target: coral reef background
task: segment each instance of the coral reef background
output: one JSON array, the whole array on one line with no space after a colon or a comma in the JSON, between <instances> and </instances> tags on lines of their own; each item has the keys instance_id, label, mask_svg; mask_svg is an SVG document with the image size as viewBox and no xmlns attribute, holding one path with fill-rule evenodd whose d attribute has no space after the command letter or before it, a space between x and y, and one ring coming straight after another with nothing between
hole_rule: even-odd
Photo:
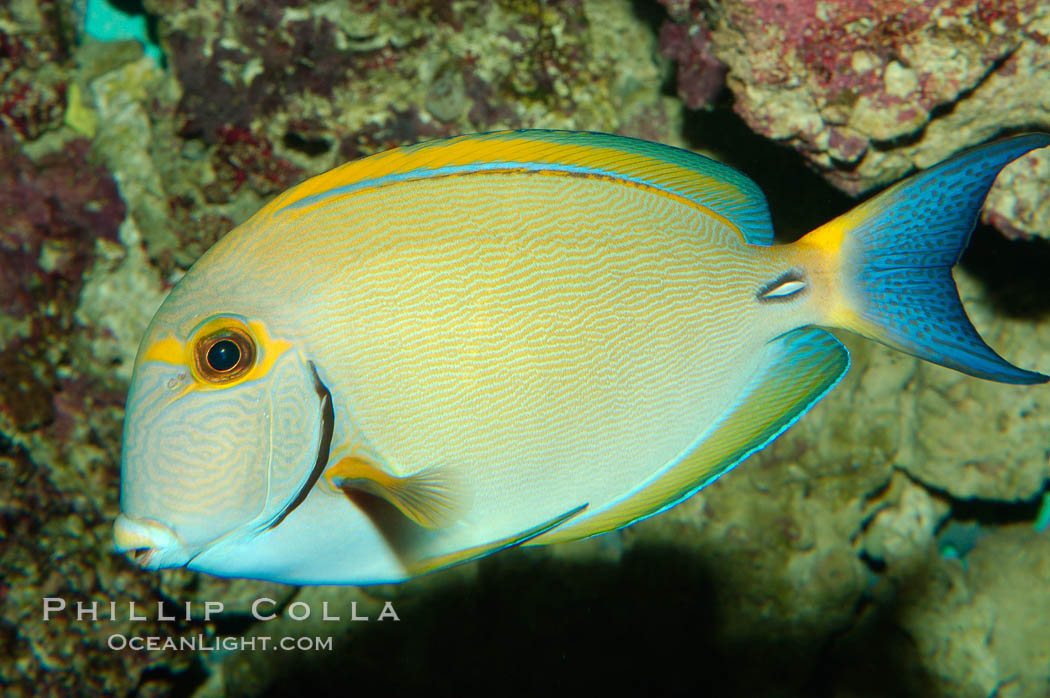
<instances>
[{"instance_id":1,"label":"coral reef background","mask_svg":"<svg viewBox=\"0 0 1050 698\"><path fill-rule=\"evenodd\" d=\"M672 511L617 533L563 546L515 550L398 587L301 589L172 571L144 573L113 552L110 527L118 510L120 433L124 398L140 334L168 289L208 246L280 190L344 161L401 144L463 132L524 127L600 130L666 142L722 158L754 177L768 193L780 238L790 240L850 207L859 196L963 148L1004 133L1050 127L1050 6L1037 0L719 0L345 0L147 0L106 5L95 0L11 0L0 5L0 680L5 695L273 695L374 690L515 693L595 689L607 683L635 693L807 696L1047 696L1050 692L1050 548L1044 503L1050 467L1050 389L983 383L846 336L855 364L844 383L770 448ZM1013 164L999 180L957 279L969 313L988 343L1021 366L1050 370L1050 150ZM113 634L167 637L331 636L334 649L322 652L112 650ZM188 619L131 621L125 607L222 600L227 612L207 621L196 602ZM44 597L125 605L116 619L41 618ZM319 615L325 601L345 617L353 601L371 623L324 623ZM283 612L265 624L252 620L248 604L261 597L273 598ZM310 620L296 622L285 611L297 600L314 609ZM386 599L396 606L400 622L374 620Z\"/></svg>"}]
</instances>

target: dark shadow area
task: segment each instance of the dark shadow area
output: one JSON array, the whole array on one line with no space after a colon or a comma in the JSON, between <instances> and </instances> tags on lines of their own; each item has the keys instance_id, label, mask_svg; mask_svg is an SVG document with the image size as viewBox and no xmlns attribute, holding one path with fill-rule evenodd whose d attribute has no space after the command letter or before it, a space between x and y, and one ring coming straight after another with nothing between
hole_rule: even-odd
<instances>
[{"instance_id":1,"label":"dark shadow area","mask_svg":"<svg viewBox=\"0 0 1050 698\"><path fill-rule=\"evenodd\" d=\"M984 526L1002 526L1021 523L1034 523L1038 517L1042 506L1043 493L1039 493L1030 499L1016 502L1006 502L981 499L953 499L950 520L965 522L974 522Z\"/></svg>"},{"instance_id":2,"label":"dark shadow area","mask_svg":"<svg viewBox=\"0 0 1050 698\"><path fill-rule=\"evenodd\" d=\"M984 535L995 528L1019 524L1027 524L1034 527L1038 525L1043 506L1043 493L1041 492L1030 499L1014 502L1004 502L981 499L951 499L951 513L937 529L936 538L938 548L942 553L953 557L964 558Z\"/></svg>"},{"instance_id":3,"label":"dark shadow area","mask_svg":"<svg viewBox=\"0 0 1050 698\"><path fill-rule=\"evenodd\" d=\"M283 138L283 144L287 147L298 151L306 155L313 157L326 153L332 148L333 144L329 139L319 137L315 138L305 137L295 132L289 131Z\"/></svg>"},{"instance_id":4,"label":"dark shadow area","mask_svg":"<svg viewBox=\"0 0 1050 698\"><path fill-rule=\"evenodd\" d=\"M147 14L142 0L103 0L108 4L114 8L119 10L124 13L131 15Z\"/></svg>"},{"instance_id":5,"label":"dark shadow area","mask_svg":"<svg viewBox=\"0 0 1050 698\"><path fill-rule=\"evenodd\" d=\"M150 668L143 672L133 695L144 696L163 694L175 698L188 698L194 695L199 687L208 678L208 673L200 661L196 661L187 670L177 673L171 671L169 667L161 665Z\"/></svg>"},{"instance_id":6,"label":"dark shadow area","mask_svg":"<svg viewBox=\"0 0 1050 698\"><path fill-rule=\"evenodd\" d=\"M810 168L794 149L780 145L754 132L725 104L709 111L687 111L684 120L684 137L691 147L712 151L719 159L744 173L759 185L767 197L778 241L792 241L853 207L858 201L836 189Z\"/></svg>"},{"instance_id":7,"label":"dark shadow area","mask_svg":"<svg viewBox=\"0 0 1050 698\"><path fill-rule=\"evenodd\" d=\"M989 292L989 299L997 314L1032 320L1042 319L1050 313L1050 241L1042 239L1028 240L1009 240L997 230L989 226L980 225L975 231L970 244L961 261L962 268L980 280Z\"/></svg>"},{"instance_id":8,"label":"dark shadow area","mask_svg":"<svg viewBox=\"0 0 1050 698\"><path fill-rule=\"evenodd\" d=\"M871 670L881 677L875 692L856 682L855 696L922 696L913 687L928 685L908 647L893 631L891 612L872 630L850 634L850 644L838 640L825 651L826 639L791 631L792 637L758 628L745 640L728 640L716 630L729 624L715 599L733 590L717 589L718 570L705 568L697 556L670 546L633 549L617 564L530 561L529 555L501 555L483 561L477 580L452 585L396 603L402 621L360 624L349 630L350 639L331 652L308 653L268 689L267 695L341 695L380 691L385 695L410 695L420 692L441 695L588 695L611 690L612 695L811 696L840 695L853 653L870 655Z\"/></svg>"},{"instance_id":9,"label":"dark shadow area","mask_svg":"<svg viewBox=\"0 0 1050 698\"><path fill-rule=\"evenodd\" d=\"M664 22L669 18L665 7L656 0L630 0L631 8L633 16L649 29L654 36L659 36L660 30Z\"/></svg>"},{"instance_id":10,"label":"dark shadow area","mask_svg":"<svg viewBox=\"0 0 1050 698\"><path fill-rule=\"evenodd\" d=\"M871 604L862 609L858 619L848 631L829 640L821 653L818 667L802 695L815 696L850 696L854 697L875 696L883 697L920 696L935 698L941 695L936 682L928 674L920 663L918 649L913 640L895 621L901 609L895 602L880 606Z\"/></svg>"}]
</instances>

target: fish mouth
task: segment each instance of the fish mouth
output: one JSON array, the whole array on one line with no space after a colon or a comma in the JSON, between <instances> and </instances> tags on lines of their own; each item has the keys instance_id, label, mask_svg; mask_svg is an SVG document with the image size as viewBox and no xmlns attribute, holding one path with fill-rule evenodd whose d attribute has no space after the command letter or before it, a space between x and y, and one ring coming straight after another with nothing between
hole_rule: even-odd
<instances>
[{"instance_id":1,"label":"fish mouth","mask_svg":"<svg viewBox=\"0 0 1050 698\"><path fill-rule=\"evenodd\" d=\"M145 569L156 569L185 566L192 558L193 553L185 549L178 537L170 528L154 520L131 518L124 514L120 514L114 524L114 540L117 551L126 554L129 559L137 565Z\"/></svg>"}]
</instances>

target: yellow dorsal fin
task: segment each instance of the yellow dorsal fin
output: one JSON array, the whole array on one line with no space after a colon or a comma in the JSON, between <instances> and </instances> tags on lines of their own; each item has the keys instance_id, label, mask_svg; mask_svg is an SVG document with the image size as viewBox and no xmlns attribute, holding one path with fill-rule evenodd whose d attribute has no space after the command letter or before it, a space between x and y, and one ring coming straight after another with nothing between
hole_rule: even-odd
<instances>
[{"instance_id":1,"label":"yellow dorsal fin","mask_svg":"<svg viewBox=\"0 0 1050 698\"><path fill-rule=\"evenodd\" d=\"M755 183L731 167L692 152L665 145L602 133L543 130L521 130L464 135L397 148L342 165L308 180L282 194L261 210L259 216L307 209L364 188L377 187L396 182L438 176L459 175L488 170L555 172L606 177L655 189L694 203L735 229L751 244L771 245L774 237L766 199Z\"/></svg>"},{"instance_id":2,"label":"yellow dorsal fin","mask_svg":"<svg viewBox=\"0 0 1050 698\"><path fill-rule=\"evenodd\" d=\"M446 469L433 467L405 477L397 477L355 455L343 458L326 470L325 477L329 484L336 488L350 488L366 492L386 500L417 525L430 529L443 528L456 521L467 508L467 492L455 482Z\"/></svg>"}]
</instances>

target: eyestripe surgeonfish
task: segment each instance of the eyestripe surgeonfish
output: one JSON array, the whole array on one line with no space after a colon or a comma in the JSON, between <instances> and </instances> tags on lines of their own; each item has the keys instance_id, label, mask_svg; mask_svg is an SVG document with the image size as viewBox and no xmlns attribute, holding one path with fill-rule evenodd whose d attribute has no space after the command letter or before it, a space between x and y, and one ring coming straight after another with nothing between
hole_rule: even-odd
<instances>
[{"instance_id":1,"label":"eyestripe surgeonfish","mask_svg":"<svg viewBox=\"0 0 1050 698\"><path fill-rule=\"evenodd\" d=\"M983 342L964 313L951 273L969 239L987 191L1003 166L1029 151L1050 145L1048 134L1023 135L974 148L896 185L791 244L774 245L768 205L756 184L727 165L669 146L598 133L519 131L463 136L387 151L334 169L286 191L213 246L179 281L153 319L138 351L124 430L120 516L115 525L116 545L148 569L183 566L213 574L297 583L391 583L516 545L567 541L617 529L667 509L704 487L778 436L833 387L849 368L849 353L824 327L844 328L930 361L983 379L1018 384L1044 383L1048 377L1010 365Z\"/></svg>"}]
</instances>

